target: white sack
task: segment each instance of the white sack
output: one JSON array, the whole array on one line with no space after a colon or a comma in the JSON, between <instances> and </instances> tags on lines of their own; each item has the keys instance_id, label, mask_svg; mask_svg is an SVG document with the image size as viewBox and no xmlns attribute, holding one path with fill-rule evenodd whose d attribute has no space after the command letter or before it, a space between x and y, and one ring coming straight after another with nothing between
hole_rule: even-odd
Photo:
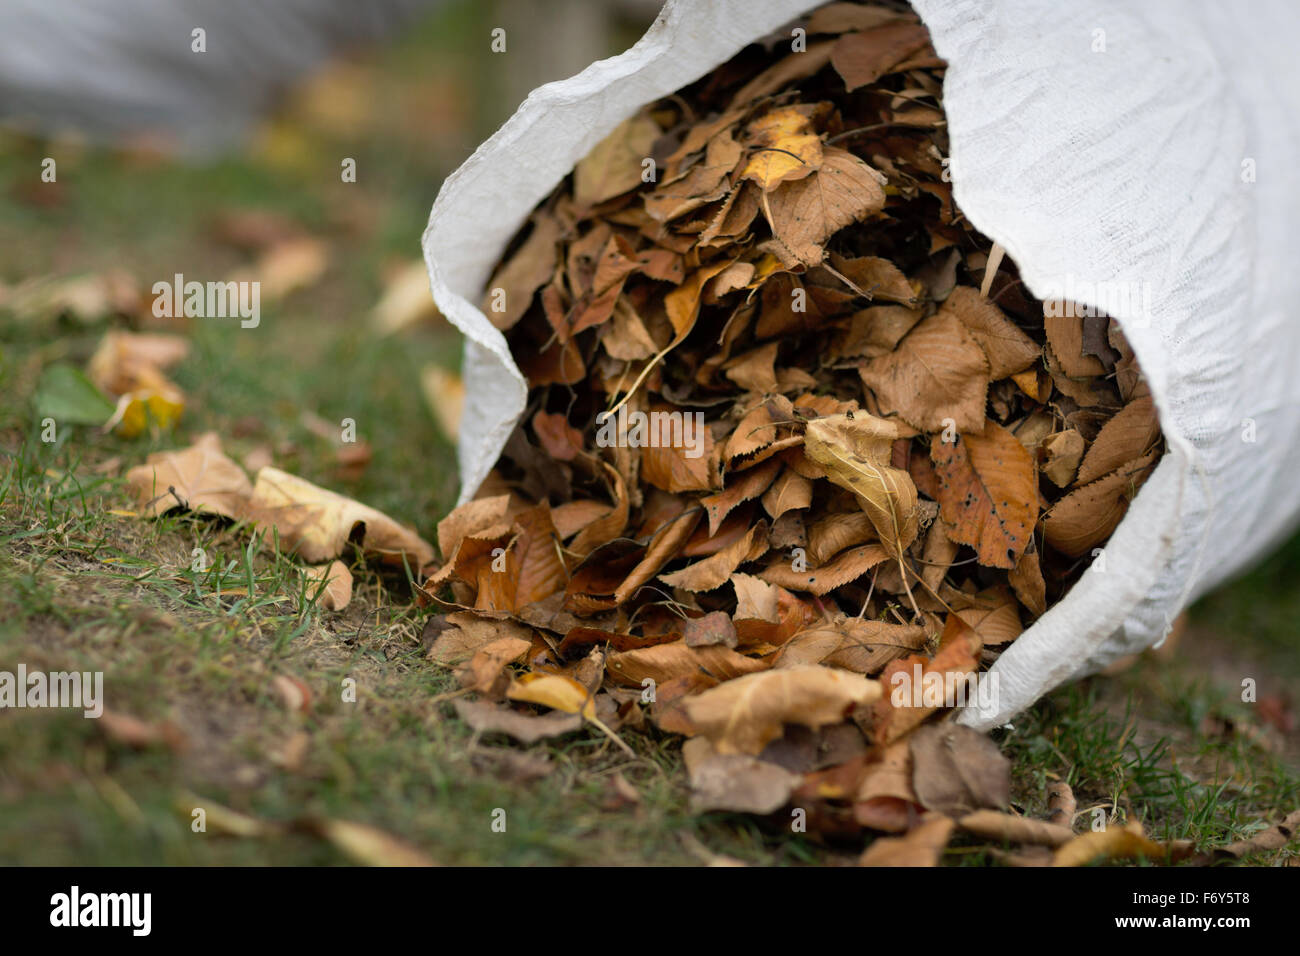
<instances>
[{"instance_id":1,"label":"white sack","mask_svg":"<svg viewBox=\"0 0 1300 956\"><path fill-rule=\"evenodd\" d=\"M1274 545L1294 526L1300 504L1300 276L1295 235L1300 209L1294 162L1300 154L1300 76L1294 48L1300 37L1300 8L1286 0L1223 3L1210 0L914 0L948 66L944 88L955 199L978 230L1004 246L1030 290L1044 300L1066 293L1119 319L1153 390L1169 450L1105 548L1104 572L1097 564L996 662L999 696L987 713L970 707L960 719L981 729L1003 723L1049 690L1161 640L1181 608ZM470 498L493 465L525 405L526 387L502 335L475 306L506 243L536 206L592 147L640 107L707 73L751 42L817 5L806 0L671 0L644 38L626 53L534 91L511 119L444 183L422 240L434 297L444 314L467 335L464 374L469 400L461 427L462 501ZM1081 283L1137 284L1143 294L1127 309ZM1244 419L1254 420L1255 442L1243 441ZM1258 181L1242 181L1251 159Z\"/></svg>"}]
</instances>

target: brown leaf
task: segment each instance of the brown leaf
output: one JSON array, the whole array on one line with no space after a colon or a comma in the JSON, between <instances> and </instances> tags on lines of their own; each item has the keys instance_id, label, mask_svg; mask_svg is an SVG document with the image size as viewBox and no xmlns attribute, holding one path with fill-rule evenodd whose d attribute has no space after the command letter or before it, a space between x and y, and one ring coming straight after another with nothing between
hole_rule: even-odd
<instances>
[{"instance_id":1,"label":"brown leaf","mask_svg":"<svg viewBox=\"0 0 1300 956\"><path fill-rule=\"evenodd\" d=\"M1044 458L1042 469L1044 475L1061 489L1073 482L1087 445L1082 435L1076 429L1066 429L1046 439L1041 445Z\"/></svg>"},{"instance_id":2,"label":"brown leaf","mask_svg":"<svg viewBox=\"0 0 1300 956\"><path fill-rule=\"evenodd\" d=\"M304 236L285 240L271 245L251 266L238 269L227 276L227 281L260 283L260 293L264 300L278 300L294 292L315 284L327 271L329 264L329 248L324 242L316 238Z\"/></svg>"},{"instance_id":3,"label":"brown leaf","mask_svg":"<svg viewBox=\"0 0 1300 956\"><path fill-rule=\"evenodd\" d=\"M532 631L528 628L511 620L494 620L480 617L469 612L456 612L446 616L445 621L447 626L440 631L427 652L427 659L439 664L450 667L468 661L480 648L503 638L513 638L531 646Z\"/></svg>"},{"instance_id":4,"label":"brown leaf","mask_svg":"<svg viewBox=\"0 0 1300 956\"><path fill-rule=\"evenodd\" d=\"M392 334L421 323L431 324L441 316L432 298L427 267L422 259L411 259L398 268L386 272L381 297L371 309L370 322L382 334Z\"/></svg>"},{"instance_id":5,"label":"brown leaf","mask_svg":"<svg viewBox=\"0 0 1300 956\"><path fill-rule=\"evenodd\" d=\"M614 505L605 515L587 525L569 545L569 551L580 557L584 557L597 547L618 537L626 528L630 505L625 482L617 470L605 463L604 469L613 489Z\"/></svg>"},{"instance_id":6,"label":"brown leaf","mask_svg":"<svg viewBox=\"0 0 1300 956\"><path fill-rule=\"evenodd\" d=\"M1010 432L989 420L980 431L958 435L954 442L945 442L942 435L935 436L931 445L931 454L939 480L939 500L942 518L950 526L946 531L952 539L976 549L980 563L988 567L1014 569L1029 542L1037 519L1037 491L1033 461L1025 449Z\"/></svg>"},{"instance_id":7,"label":"brown leaf","mask_svg":"<svg viewBox=\"0 0 1300 956\"><path fill-rule=\"evenodd\" d=\"M95 722L97 726L110 740L135 749L142 749L162 745L176 752L184 751L188 742L183 732L170 721L149 722L126 713L105 708Z\"/></svg>"},{"instance_id":8,"label":"brown leaf","mask_svg":"<svg viewBox=\"0 0 1300 956\"><path fill-rule=\"evenodd\" d=\"M503 569L498 570L494 561L478 575L477 607L489 610L515 611L565 589L568 574L559 546L559 537L551 521L549 506L544 504L518 512L513 521L514 538L505 550Z\"/></svg>"},{"instance_id":9,"label":"brown leaf","mask_svg":"<svg viewBox=\"0 0 1300 956\"><path fill-rule=\"evenodd\" d=\"M771 459L755 467L728 476L726 488L722 491L702 498L701 502L708 516L709 537L716 536L724 518L738 505L762 494L767 490L781 470L780 460Z\"/></svg>"},{"instance_id":10,"label":"brown leaf","mask_svg":"<svg viewBox=\"0 0 1300 956\"><path fill-rule=\"evenodd\" d=\"M815 665L807 665L780 670L758 673L736 678L681 702L680 709L696 733L708 737L720 753L759 753L768 742L781 736L784 723L795 723L814 728L839 722L852 708L876 701L881 692L879 684L862 676Z\"/></svg>"},{"instance_id":11,"label":"brown leaf","mask_svg":"<svg viewBox=\"0 0 1300 956\"><path fill-rule=\"evenodd\" d=\"M691 418L687 417L683 428L670 436L662 433L671 431L669 425L660 429L660 436L652 437L650 446L641 448L641 475L646 483L671 493L708 490L715 486L710 465L713 455L713 438L707 428L695 429ZM680 411L670 412L667 406L660 406L650 413L683 415ZM650 427L653 432L656 419L652 418Z\"/></svg>"},{"instance_id":12,"label":"brown leaf","mask_svg":"<svg viewBox=\"0 0 1300 956\"><path fill-rule=\"evenodd\" d=\"M298 553L305 561L318 562L338 557L350 540L359 540L363 551L379 556L385 563L402 565L404 559L411 568L422 567L433 559L433 548L412 531L398 524L383 513L277 469L265 467L258 474L246 511L264 532L276 531L283 546Z\"/></svg>"},{"instance_id":13,"label":"brown leaf","mask_svg":"<svg viewBox=\"0 0 1300 956\"><path fill-rule=\"evenodd\" d=\"M730 579L735 589L737 605L734 615L735 620L753 620L774 623L779 620L778 602L780 589L754 576L736 572Z\"/></svg>"},{"instance_id":14,"label":"brown leaf","mask_svg":"<svg viewBox=\"0 0 1300 956\"><path fill-rule=\"evenodd\" d=\"M891 353L868 361L860 370L861 379L875 394L884 412L898 415L911 426L929 433L941 432L949 426L963 432L979 431L983 424L989 377L989 363L982 348L952 312L941 311L917 324Z\"/></svg>"},{"instance_id":15,"label":"brown leaf","mask_svg":"<svg viewBox=\"0 0 1300 956\"><path fill-rule=\"evenodd\" d=\"M684 641L689 648L715 645L722 645L734 649L737 644L737 633L731 618L725 611L716 611L697 618L692 618L685 622L682 632Z\"/></svg>"},{"instance_id":16,"label":"brown leaf","mask_svg":"<svg viewBox=\"0 0 1300 956\"><path fill-rule=\"evenodd\" d=\"M552 523L561 539L566 540L596 520L608 514L611 510L609 504L590 499L579 499L554 506L551 511Z\"/></svg>"},{"instance_id":17,"label":"brown leaf","mask_svg":"<svg viewBox=\"0 0 1300 956\"><path fill-rule=\"evenodd\" d=\"M431 363L424 366L420 373L420 387L422 395L444 435L453 443L457 442L464 404L465 388L461 377L442 368L435 364Z\"/></svg>"},{"instance_id":18,"label":"brown leaf","mask_svg":"<svg viewBox=\"0 0 1300 956\"><path fill-rule=\"evenodd\" d=\"M468 662L458 673L458 679L462 687L493 696L497 696L503 692L507 682L503 672L507 665L520 661L532 646L531 641L511 636L496 639L478 648Z\"/></svg>"},{"instance_id":19,"label":"brown leaf","mask_svg":"<svg viewBox=\"0 0 1300 956\"><path fill-rule=\"evenodd\" d=\"M326 610L341 611L350 603L352 592L353 578L349 570L341 561L335 560L328 565L306 569L305 576L309 583L309 594L320 593L320 606Z\"/></svg>"},{"instance_id":20,"label":"brown leaf","mask_svg":"<svg viewBox=\"0 0 1300 956\"><path fill-rule=\"evenodd\" d=\"M661 131L652 119L643 114L624 121L599 143L576 165L574 173L574 200L581 206L589 207L638 187L642 181L642 160L651 155L651 149Z\"/></svg>"},{"instance_id":21,"label":"brown leaf","mask_svg":"<svg viewBox=\"0 0 1300 956\"><path fill-rule=\"evenodd\" d=\"M705 738L693 738L683 745L692 794L692 810L697 813L719 810L767 815L785 805L801 777L776 765L745 754L718 753Z\"/></svg>"},{"instance_id":22,"label":"brown leaf","mask_svg":"<svg viewBox=\"0 0 1300 956\"><path fill-rule=\"evenodd\" d=\"M894 351L902 339L922 318L922 311L898 305L877 305L855 312L849 319L847 327L835 337L831 353L833 358L852 358L857 357L876 358Z\"/></svg>"},{"instance_id":23,"label":"brown leaf","mask_svg":"<svg viewBox=\"0 0 1300 956\"><path fill-rule=\"evenodd\" d=\"M1036 617L1041 616L1046 610L1046 585L1040 567L1038 552L1031 550L1025 550L1015 568L1008 572L1008 581L1021 603Z\"/></svg>"},{"instance_id":24,"label":"brown leaf","mask_svg":"<svg viewBox=\"0 0 1300 956\"><path fill-rule=\"evenodd\" d=\"M1142 858L1152 861L1163 861L1167 854L1165 847L1148 839L1143 833L1140 826L1135 822L1125 827L1112 826L1100 831L1090 831L1073 838L1057 848L1053 858L1053 865L1066 867L1083 866L1097 860L1122 860Z\"/></svg>"},{"instance_id":25,"label":"brown leaf","mask_svg":"<svg viewBox=\"0 0 1300 956\"><path fill-rule=\"evenodd\" d=\"M1077 805L1072 789L1066 782L1058 780L1048 784L1048 822L1068 827L1072 827Z\"/></svg>"},{"instance_id":26,"label":"brown leaf","mask_svg":"<svg viewBox=\"0 0 1300 956\"><path fill-rule=\"evenodd\" d=\"M656 575L665 564L679 556L682 548L700 521L702 513L699 508L690 508L669 521L657 531L640 562L631 571L614 592L615 602L622 604L631 598L640 587Z\"/></svg>"},{"instance_id":27,"label":"brown leaf","mask_svg":"<svg viewBox=\"0 0 1300 956\"><path fill-rule=\"evenodd\" d=\"M500 495L492 497L476 499L459 506L443 518L438 524L437 533L439 548L445 558L450 559L455 553L463 538L502 523L505 519L510 503L510 495Z\"/></svg>"},{"instance_id":28,"label":"brown leaf","mask_svg":"<svg viewBox=\"0 0 1300 956\"><path fill-rule=\"evenodd\" d=\"M1080 557L1105 541L1118 525L1127 510L1129 502L1148 475L1157 455L1153 452L1126 464L1105 476L1076 489L1056 503L1043 518L1045 540L1055 549L1071 557Z\"/></svg>"},{"instance_id":29,"label":"brown leaf","mask_svg":"<svg viewBox=\"0 0 1300 956\"><path fill-rule=\"evenodd\" d=\"M660 686L674 679L705 673L717 680L728 680L767 669L769 665L763 661L747 657L721 645L713 645L691 648L683 640L635 650L610 653L607 666L610 676L623 685L639 687L647 677Z\"/></svg>"},{"instance_id":30,"label":"brown leaf","mask_svg":"<svg viewBox=\"0 0 1300 956\"><path fill-rule=\"evenodd\" d=\"M925 646L927 636L923 627L855 618L842 618L834 622L814 627L797 633L779 651L772 665L777 669L806 664L822 664L872 676L891 661Z\"/></svg>"},{"instance_id":31,"label":"brown leaf","mask_svg":"<svg viewBox=\"0 0 1300 956\"><path fill-rule=\"evenodd\" d=\"M1094 356L1084 353L1084 328L1085 318L1081 315L1045 315L1043 321L1046 337L1052 353L1064 374L1073 379L1089 379L1107 374L1103 363Z\"/></svg>"},{"instance_id":32,"label":"brown leaf","mask_svg":"<svg viewBox=\"0 0 1300 956\"><path fill-rule=\"evenodd\" d=\"M553 458L560 461L572 461L583 449L583 438L581 432L569 425L566 418L563 414L538 411L532 421L533 428L546 452Z\"/></svg>"},{"instance_id":33,"label":"brown leaf","mask_svg":"<svg viewBox=\"0 0 1300 956\"><path fill-rule=\"evenodd\" d=\"M872 256L847 258L832 253L830 262L844 277L830 275L825 268L811 271L810 278L818 278L819 283L827 279L832 283L833 292L820 285L814 287L814 295L823 300L832 297L843 300L844 304L854 301L844 283L845 278L876 301L888 301L910 305L917 305L917 293L901 270L888 259Z\"/></svg>"},{"instance_id":34,"label":"brown leaf","mask_svg":"<svg viewBox=\"0 0 1300 956\"><path fill-rule=\"evenodd\" d=\"M979 637L955 614L949 614L940 641L940 649L930 660L918 654L891 662L880 674L879 681L882 686L890 688L890 694L876 703L873 709L873 727L876 741L885 745L899 739L921 723L931 714L942 708L945 701L930 703L925 692L931 674L947 688L950 682L955 692L978 667L977 655L981 647Z\"/></svg>"},{"instance_id":35,"label":"brown leaf","mask_svg":"<svg viewBox=\"0 0 1300 956\"><path fill-rule=\"evenodd\" d=\"M769 516L775 520L790 511L805 509L811 506L813 486L811 481L792 469L786 468L764 493L762 503Z\"/></svg>"},{"instance_id":36,"label":"brown leaf","mask_svg":"<svg viewBox=\"0 0 1300 956\"><path fill-rule=\"evenodd\" d=\"M377 828L364 824L339 819L328 819L319 822L316 826L317 831L356 863L367 866L398 867L430 867L439 865L424 853L405 842Z\"/></svg>"},{"instance_id":37,"label":"brown leaf","mask_svg":"<svg viewBox=\"0 0 1300 956\"><path fill-rule=\"evenodd\" d=\"M787 266L816 265L823 261L825 241L841 228L881 210L885 204L884 177L850 152L834 147L824 147L823 162L818 171L804 178L783 184L764 198L763 210L772 230L778 255Z\"/></svg>"},{"instance_id":38,"label":"brown leaf","mask_svg":"<svg viewBox=\"0 0 1300 956\"><path fill-rule=\"evenodd\" d=\"M890 553L878 544L868 544L843 552L825 565L796 572L789 560L778 560L760 572L759 577L770 583L793 589L805 591L820 596L857 579L890 557Z\"/></svg>"},{"instance_id":39,"label":"brown leaf","mask_svg":"<svg viewBox=\"0 0 1300 956\"><path fill-rule=\"evenodd\" d=\"M743 154L743 146L734 139L729 129L723 129L709 140L704 157L679 179L668 178L645 199L645 210L652 219L665 223L719 199L729 191L728 177L736 167Z\"/></svg>"},{"instance_id":40,"label":"brown leaf","mask_svg":"<svg viewBox=\"0 0 1300 956\"><path fill-rule=\"evenodd\" d=\"M990 381L998 381L1029 368L1041 355L1041 348L1005 316L996 304L980 295L977 290L966 286L959 286L954 288L944 303L941 311L949 311L955 314L986 355L990 369Z\"/></svg>"},{"instance_id":41,"label":"brown leaf","mask_svg":"<svg viewBox=\"0 0 1300 956\"><path fill-rule=\"evenodd\" d=\"M740 565L759 558L768 548L766 522L760 521L741 538L731 545L713 555L670 574L660 575L659 579L670 586L693 592L710 591L722 586Z\"/></svg>"},{"instance_id":42,"label":"brown leaf","mask_svg":"<svg viewBox=\"0 0 1300 956\"><path fill-rule=\"evenodd\" d=\"M840 75L849 91L874 82L929 43L929 33L923 25L910 23L894 23L859 32L845 34L836 41L831 56L832 65Z\"/></svg>"},{"instance_id":43,"label":"brown leaf","mask_svg":"<svg viewBox=\"0 0 1300 956\"><path fill-rule=\"evenodd\" d=\"M802 52L792 52L760 73L737 91L731 100L732 106L748 107L755 101L787 86L794 81L813 75L828 63L835 41L827 40L810 44Z\"/></svg>"},{"instance_id":44,"label":"brown leaf","mask_svg":"<svg viewBox=\"0 0 1300 956\"><path fill-rule=\"evenodd\" d=\"M1023 631L1017 606L1003 588L993 588L974 596L972 606L958 608L954 613L964 621L977 635L984 647L1004 645L1014 641Z\"/></svg>"},{"instance_id":45,"label":"brown leaf","mask_svg":"<svg viewBox=\"0 0 1300 956\"><path fill-rule=\"evenodd\" d=\"M876 540L877 534L869 516L865 511L832 513L814 523L808 534L808 556L815 565L821 565L847 548Z\"/></svg>"},{"instance_id":46,"label":"brown leaf","mask_svg":"<svg viewBox=\"0 0 1300 956\"><path fill-rule=\"evenodd\" d=\"M1126 463L1143 457L1159 442L1161 435L1160 426L1152 398L1146 395L1132 401L1104 424L1084 457L1076 478L1079 485L1085 485L1121 467Z\"/></svg>"},{"instance_id":47,"label":"brown leaf","mask_svg":"<svg viewBox=\"0 0 1300 956\"><path fill-rule=\"evenodd\" d=\"M929 814L915 827L900 837L880 837L873 841L860 858L859 865L870 867L929 867L938 866L955 826L954 821L939 814Z\"/></svg>"},{"instance_id":48,"label":"brown leaf","mask_svg":"<svg viewBox=\"0 0 1300 956\"><path fill-rule=\"evenodd\" d=\"M1296 810L1287 815L1281 822L1255 833L1249 838L1215 849L1216 855L1237 859L1258 852L1281 849L1291 843L1300 827L1300 810Z\"/></svg>"},{"instance_id":49,"label":"brown leaf","mask_svg":"<svg viewBox=\"0 0 1300 956\"><path fill-rule=\"evenodd\" d=\"M965 831L983 839L1006 843L1028 844L1051 847L1063 846L1075 837L1073 831L1065 826L992 810L985 809L975 811L960 818L957 824Z\"/></svg>"},{"instance_id":50,"label":"brown leaf","mask_svg":"<svg viewBox=\"0 0 1300 956\"><path fill-rule=\"evenodd\" d=\"M175 335L111 331L105 335L87 366L87 375L98 388L112 395L120 395L140 389L153 387L166 381L162 373L185 358L191 349L188 339Z\"/></svg>"},{"instance_id":51,"label":"brown leaf","mask_svg":"<svg viewBox=\"0 0 1300 956\"><path fill-rule=\"evenodd\" d=\"M913 785L919 802L929 809L953 816L965 814L980 808L1001 809L1010 803L1010 762L989 737L966 727L948 723L935 726L919 727L910 737L913 766Z\"/></svg>"},{"instance_id":52,"label":"brown leaf","mask_svg":"<svg viewBox=\"0 0 1300 956\"><path fill-rule=\"evenodd\" d=\"M149 514L156 517L177 506L228 517L243 515L252 487L242 468L222 452L220 440L215 433L206 433L198 438L193 445L180 451L160 452L149 455L146 464L130 469L127 474L127 482L140 505Z\"/></svg>"}]
</instances>

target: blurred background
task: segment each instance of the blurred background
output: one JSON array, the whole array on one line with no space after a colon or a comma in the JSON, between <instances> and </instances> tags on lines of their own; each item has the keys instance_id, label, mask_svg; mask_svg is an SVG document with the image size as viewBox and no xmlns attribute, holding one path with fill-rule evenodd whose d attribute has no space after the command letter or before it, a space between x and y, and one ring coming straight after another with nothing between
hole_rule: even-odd
<instances>
[{"instance_id":1,"label":"blurred background","mask_svg":"<svg viewBox=\"0 0 1300 956\"><path fill-rule=\"evenodd\" d=\"M0 667L108 669L114 723L58 713L0 711L0 863L329 863L357 857L294 829L271 840L195 841L177 807L196 793L237 815L287 821L302 813L366 821L447 862L694 862L714 852L754 862L825 861L824 850L742 819L701 819L688 812L675 748L666 745L633 813L585 763L593 741L569 741L536 766L513 749L478 747L428 703L455 685L421 660L427 611L413 606L406 582L358 568L354 604L332 616L285 597L291 564L246 550L246 534L190 515L143 523L133 512L121 476L151 451L181 447L208 429L250 470L268 463L355 498L418 528L427 539L456 498L454 445L459 403L459 336L433 312L418 242L440 184L537 84L565 77L634 43L657 14L656 0L209 0L6 0L0 7L0 557ZM1157 819L1156 837L1230 838L1295 797L1299 754L1294 706L1300 671L1300 538L1252 573L1197 606L1176 642L1109 681L1086 683L1045 700L1003 744L1017 757L1026 794L1060 774L1113 810ZM190 351L167 373L181 397L179 419L127 432L97 427L114 400L83 372L111 331L183 335ZM179 273L200 281L247 277L263 283L260 325L155 317L151 285ZM354 674L371 689L361 707L345 712L326 695L305 711L285 706L283 676L320 689ZM241 598L214 592L188 571L195 546L218 555L247 584ZM517 806L524 838L495 841L484 822L505 786L533 787ZM1229 675L1259 673L1260 701L1247 708ZM54 410L81 423L42 441L41 421ZM356 420L358 446L340 447L337 422ZM354 160L355 183L340 174Z\"/></svg>"},{"instance_id":2,"label":"blurred background","mask_svg":"<svg viewBox=\"0 0 1300 956\"><path fill-rule=\"evenodd\" d=\"M309 427L316 417L364 420L367 442L390 450L383 473L359 474L354 492L427 528L455 497L446 445L455 421L455 382L436 372L459 365L459 341L434 315L420 261L419 238L442 180L505 120L533 87L568 75L633 43L658 11L654 0L384 0L363 4L333 0L127 0L118 4L13 1L0 6L0 223L0 304L8 343L36 349L22 360L11 350L4 367L7 396L34 390L39 373L54 359L83 365L109 327L184 333L195 349L174 375L187 398L183 418L188 429L258 424L253 439L288 452L287 468L320 441ZM229 324L155 318L151 284L178 274L200 281L241 277L261 280L263 321L257 330L233 331ZM423 380L438 398L433 413L412 417ZM9 426L26 428L27 410L14 405ZM341 166L354 161L356 182L344 182ZM497 29L505 30L505 51L492 50ZM266 410L284 408L283 425ZM407 329L400 342L386 333Z\"/></svg>"}]
</instances>

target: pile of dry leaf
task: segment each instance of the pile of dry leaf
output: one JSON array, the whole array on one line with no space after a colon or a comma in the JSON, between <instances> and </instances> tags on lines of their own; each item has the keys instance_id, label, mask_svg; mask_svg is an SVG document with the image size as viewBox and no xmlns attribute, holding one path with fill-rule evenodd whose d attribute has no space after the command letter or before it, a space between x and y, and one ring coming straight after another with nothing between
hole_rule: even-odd
<instances>
[{"instance_id":1,"label":"pile of dry leaf","mask_svg":"<svg viewBox=\"0 0 1300 956\"><path fill-rule=\"evenodd\" d=\"M1113 321L1032 299L999 249L975 231L952 201L941 94L944 69L923 26L906 8L834 3L805 17L806 48L791 50L791 33L758 45L619 126L532 215L489 283L482 308L505 333L530 387L529 408L487 484L437 527L443 561L424 584L428 596L451 609L434 623L431 659L454 668L477 699L457 701L468 723L527 741L574 730L584 719L611 736L646 723L690 737L685 751L698 806L765 813L801 807L813 828L842 833L869 827L942 848L954 819L1006 805L1005 769L988 739L947 724L917 729L943 707L891 700L895 674L969 674L987 665L1071 586L1115 528L1164 449L1156 413L1131 351Z\"/></svg>"}]
</instances>

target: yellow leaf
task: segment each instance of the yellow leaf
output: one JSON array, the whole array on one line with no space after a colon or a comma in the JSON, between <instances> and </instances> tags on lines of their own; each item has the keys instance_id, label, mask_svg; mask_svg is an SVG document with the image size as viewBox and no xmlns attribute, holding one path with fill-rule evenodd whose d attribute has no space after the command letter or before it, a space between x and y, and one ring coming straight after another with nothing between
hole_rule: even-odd
<instances>
[{"instance_id":1,"label":"yellow leaf","mask_svg":"<svg viewBox=\"0 0 1300 956\"><path fill-rule=\"evenodd\" d=\"M1135 822L1126 827L1109 827L1105 830L1088 832L1074 838L1057 849L1053 858L1053 866L1082 866L1099 859L1117 860L1144 857L1150 860L1162 860L1166 855L1165 848L1147 838L1142 832L1140 825Z\"/></svg>"},{"instance_id":2,"label":"yellow leaf","mask_svg":"<svg viewBox=\"0 0 1300 956\"><path fill-rule=\"evenodd\" d=\"M555 674L529 673L521 676L506 690L509 699L538 704L568 713L579 713L587 720L594 720L596 715L594 698L584 686L571 678Z\"/></svg>"},{"instance_id":3,"label":"yellow leaf","mask_svg":"<svg viewBox=\"0 0 1300 956\"><path fill-rule=\"evenodd\" d=\"M105 426L105 430L114 430L124 438L132 438L141 434L152 424L161 429L170 429L180 417L184 409L184 399L179 390L171 387L156 388L126 393L119 398L117 409Z\"/></svg>"},{"instance_id":4,"label":"yellow leaf","mask_svg":"<svg viewBox=\"0 0 1300 956\"><path fill-rule=\"evenodd\" d=\"M890 465L893 442L899 437L896 425L860 411L816 419L808 423L804 438L804 449L808 457L825 468L832 482L854 493L887 551L895 557L900 557L918 534L917 491L909 473Z\"/></svg>"},{"instance_id":5,"label":"yellow leaf","mask_svg":"<svg viewBox=\"0 0 1300 956\"><path fill-rule=\"evenodd\" d=\"M741 178L754 180L767 192L781 183L806 177L820 167L823 157L822 144L817 134L813 132L808 118L800 107L792 106L772 111L749 125L748 130L754 144L750 157L741 173Z\"/></svg>"},{"instance_id":6,"label":"yellow leaf","mask_svg":"<svg viewBox=\"0 0 1300 956\"><path fill-rule=\"evenodd\" d=\"M320 833L341 851L357 863L368 866L401 867L429 867L438 865L424 853L390 834L371 826L344 820L330 819L319 823L318 828Z\"/></svg>"}]
</instances>

